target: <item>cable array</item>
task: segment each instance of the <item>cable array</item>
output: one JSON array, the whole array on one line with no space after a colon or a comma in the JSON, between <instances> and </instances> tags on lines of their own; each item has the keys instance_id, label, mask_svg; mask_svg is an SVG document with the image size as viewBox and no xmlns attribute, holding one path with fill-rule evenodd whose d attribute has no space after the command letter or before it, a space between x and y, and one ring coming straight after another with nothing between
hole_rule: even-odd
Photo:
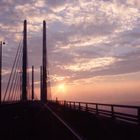
<instances>
[{"instance_id":1,"label":"cable array","mask_svg":"<svg viewBox=\"0 0 140 140\"><path fill-rule=\"evenodd\" d=\"M22 41L20 41L17 49L13 65L11 71L7 85L3 98L2 102L9 101L16 101L20 99L21 95L21 75L22 71L21 73L22 61L22 50L23 46L21 42Z\"/></svg>"},{"instance_id":2,"label":"cable array","mask_svg":"<svg viewBox=\"0 0 140 140\"><path fill-rule=\"evenodd\" d=\"M31 87L29 75L28 63L27 44L27 22L25 19L24 21L23 36L23 40L21 39L17 48L16 53L12 67L10 74L5 91L2 97L2 102L7 102L23 100L24 101L33 99L32 96L31 91ZM43 87L41 85L41 96L44 101L48 99L51 100L51 78L49 72L48 52L46 45L46 23L47 22L43 21L43 75L41 75L42 82ZM35 98L37 99L37 95ZM42 93L43 88L44 90ZM47 87L47 91L46 89Z\"/></svg>"}]
</instances>

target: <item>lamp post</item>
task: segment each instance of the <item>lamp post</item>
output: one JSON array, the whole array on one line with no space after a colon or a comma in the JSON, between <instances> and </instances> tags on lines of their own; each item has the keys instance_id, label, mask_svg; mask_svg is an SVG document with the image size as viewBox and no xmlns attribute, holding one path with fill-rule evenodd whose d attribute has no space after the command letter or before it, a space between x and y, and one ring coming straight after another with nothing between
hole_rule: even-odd
<instances>
[{"instance_id":1,"label":"lamp post","mask_svg":"<svg viewBox=\"0 0 140 140\"><path fill-rule=\"evenodd\" d=\"M4 43L6 42L0 41L0 104L1 104L2 90L2 45L6 44Z\"/></svg>"}]
</instances>

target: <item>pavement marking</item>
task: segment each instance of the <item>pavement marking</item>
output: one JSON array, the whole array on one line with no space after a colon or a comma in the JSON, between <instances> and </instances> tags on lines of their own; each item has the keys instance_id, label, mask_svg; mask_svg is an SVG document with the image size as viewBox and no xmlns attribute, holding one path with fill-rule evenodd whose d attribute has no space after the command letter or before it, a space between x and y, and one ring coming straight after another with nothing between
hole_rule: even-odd
<instances>
[{"instance_id":1,"label":"pavement marking","mask_svg":"<svg viewBox=\"0 0 140 140\"><path fill-rule=\"evenodd\" d=\"M79 140L83 140L84 139L80 137L71 127L58 116L47 104L44 104L45 107L58 119L70 132Z\"/></svg>"}]
</instances>

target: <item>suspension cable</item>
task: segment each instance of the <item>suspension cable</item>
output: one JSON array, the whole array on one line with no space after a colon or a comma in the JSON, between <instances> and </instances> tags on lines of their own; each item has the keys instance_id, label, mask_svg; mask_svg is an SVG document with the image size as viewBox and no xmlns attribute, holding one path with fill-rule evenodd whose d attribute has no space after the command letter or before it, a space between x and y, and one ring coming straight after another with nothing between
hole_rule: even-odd
<instances>
[{"instance_id":1,"label":"suspension cable","mask_svg":"<svg viewBox=\"0 0 140 140\"><path fill-rule=\"evenodd\" d=\"M19 92L20 93L19 91L20 87L19 89L20 85L19 86L20 82L20 73L18 73L19 75L16 82L14 91L13 92L13 98L12 96L11 100L16 100L16 98L18 95L19 93L19 97L20 96Z\"/></svg>"},{"instance_id":2,"label":"suspension cable","mask_svg":"<svg viewBox=\"0 0 140 140\"><path fill-rule=\"evenodd\" d=\"M21 48L18 55L15 66L15 70L11 81L12 81L10 85L9 92L8 100L10 100L10 96L11 96L13 90L11 89L15 86L13 86L15 80L17 76L18 71L20 64L21 58L20 54L21 56L21 49L23 48Z\"/></svg>"},{"instance_id":3,"label":"suspension cable","mask_svg":"<svg viewBox=\"0 0 140 140\"><path fill-rule=\"evenodd\" d=\"M19 82L20 78L19 80L20 76L20 74L18 70L20 69L20 64L22 59L21 58L20 56L20 60L19 60L16 74L15 80L14 83L13 81L14 85L11 91L12 95L11 96L11 100L13 100L13 96L15 95L13 95L15 92L17 87L18 87ZM8 101L10 99L9 97Z\"/></svg>"},{"instance_id":4,"label":"suspension cable","mask_svg":"<svg viewBox=\"0 0 140 140\"><path fill-rule=\"evenodd\" d=\"M16 63L17 58L20 50L21 42L20 40L18 47L15 57L15 58L12 68L8 82L4 95L3 99L3 103L5 101L6 97L9 87L11 81L12 75L13 74Z\"/></svg>"}]
</instances>

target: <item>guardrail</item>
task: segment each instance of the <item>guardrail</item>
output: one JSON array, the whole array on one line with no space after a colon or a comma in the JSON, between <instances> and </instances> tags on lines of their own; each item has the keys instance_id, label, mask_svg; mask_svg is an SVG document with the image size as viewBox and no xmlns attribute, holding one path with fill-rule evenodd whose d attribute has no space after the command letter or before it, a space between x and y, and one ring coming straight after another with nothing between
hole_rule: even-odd
<instances>
[{"instance_id":1,"label":"guardrail","mask_svg":"<svg viewBox=\"0 0 140 140\"><path fill-rule=\"evenodd\" d=\"M83 102L67 101L61 101L55 100L57 101L52 101L59 104L60 105L64 106L66 108L75 109L73 110L83 111L94 114L98 116L103 116L108 117L112 119L115 119L131 123L139 124L140 126L140 106L134 106L124 105L108 104L95 103Z\"/></svg>"}]
</instances>

